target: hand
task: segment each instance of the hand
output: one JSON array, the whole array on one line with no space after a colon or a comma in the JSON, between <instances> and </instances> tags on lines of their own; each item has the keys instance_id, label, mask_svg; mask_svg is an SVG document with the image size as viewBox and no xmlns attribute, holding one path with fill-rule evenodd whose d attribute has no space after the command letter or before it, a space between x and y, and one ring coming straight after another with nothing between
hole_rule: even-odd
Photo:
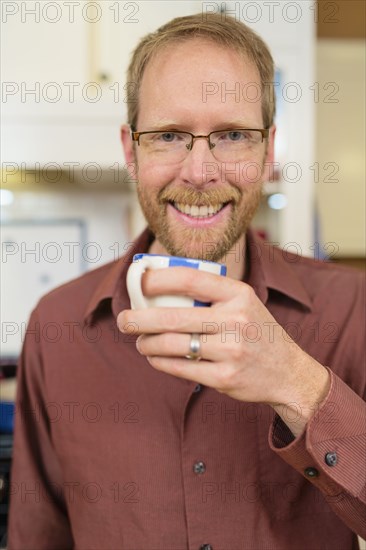
<instances>
[{"instance_id":1,"label":"hand","mask_svg":"<svg viewBox=\"0 0 366 550\"><path fill-rule=\"evenodd\" d=\"M329 388L329 375L326 369L302 350L288 335L284 338L284 331L256 295L250 286L242 282L189 268L179 267L148 271L143 277L143 293L147 296L166 294L186 295L204 302L211 302L212 307L182 308L158 308L142 310L125 310L120 313L117 320L119 329L124 332L133 324L135 334L140 334L136 344L139 352L146 356L151 365L158 370L208 386L233 398L241 401L266 403L272 406L296 436L300 434L318 405L325 397ZM185 358L189 351L191 333L199 333L201 344L201 361L193 361Z\"/></svg>"}]
</instances>

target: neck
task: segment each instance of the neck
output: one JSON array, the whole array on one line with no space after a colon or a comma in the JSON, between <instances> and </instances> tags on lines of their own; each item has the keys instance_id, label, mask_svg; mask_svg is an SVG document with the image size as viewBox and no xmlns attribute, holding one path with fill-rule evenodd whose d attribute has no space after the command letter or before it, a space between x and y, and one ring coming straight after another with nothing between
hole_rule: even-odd
<instances>
[{"instance_id":1,"label":"neck","mask_svg":"<svg viewBox=\"0 0 366 550\"><path fill-rule=\"evenodd\" d=\"M227 268L227 276L233 279L238 280L244 281L245 279L247 269L246 254L246 238L244 233L240 238L234 245L230 251L223 257L222 262L226 264Z\"/></svg>"}]
</instances>

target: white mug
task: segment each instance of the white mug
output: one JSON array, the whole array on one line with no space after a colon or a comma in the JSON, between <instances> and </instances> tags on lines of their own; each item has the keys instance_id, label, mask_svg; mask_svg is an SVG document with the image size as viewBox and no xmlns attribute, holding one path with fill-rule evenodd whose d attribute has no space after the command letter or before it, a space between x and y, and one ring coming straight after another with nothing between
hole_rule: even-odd
<instances>
[{"instance_id":1,"label":"white mug","mask_svg":"<svg viewBox=\"0 0 366 550\"><path fill-rule=\"evenodd\" d=\"M127 273L127 288L131 303L131 309L144 309L152 307L207 307L212 304L202 302L186 296L170 295L161 295L149 298L145 297L142 292L141 281L143 273L148 269L160 269L179 266L188 267L212 273L226 277L226 267L225 265L203 260L180 257L159 255L155 254L135 254Z\"/></svg>"}]
</instances>

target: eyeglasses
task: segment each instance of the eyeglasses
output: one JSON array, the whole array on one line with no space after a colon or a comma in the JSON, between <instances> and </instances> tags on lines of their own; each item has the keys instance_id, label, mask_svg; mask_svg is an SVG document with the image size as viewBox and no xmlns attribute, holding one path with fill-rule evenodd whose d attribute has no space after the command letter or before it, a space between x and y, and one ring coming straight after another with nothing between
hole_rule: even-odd
<instances>
[{"instance_id":1,"label":"eyeglasses","mask_svg":"<svg viewBox=\"0 0 366 550\"><path fill-rule=\"evenodd\" d=\"M195 135L189 132L185 132L172 130L161 131L131 132L132 140L138 143L144 150L148 154L155 155L157 160L174 163L184 160L192 149L195 139L206 139L213 156L220 162L238 162L246 160L257 151L259 146L269 134L269 129L257 129L237 128L225 130L214 131L206 135Z\"/></svg>"}]
</instances>

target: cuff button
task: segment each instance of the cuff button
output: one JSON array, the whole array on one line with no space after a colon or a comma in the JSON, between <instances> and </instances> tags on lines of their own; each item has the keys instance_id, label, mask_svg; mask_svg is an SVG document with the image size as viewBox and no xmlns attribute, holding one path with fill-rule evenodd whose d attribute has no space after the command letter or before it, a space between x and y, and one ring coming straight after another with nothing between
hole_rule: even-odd
<instances>
[{"instance_id":1,"label":"cuff button","mask_svg":"<svg viewBox=\"0 0 366 550\"><path fill-rule=\"evenodd\" d=\"M307 477L314 478L319 476L319 473L317 469L312 467L309 467L305 469L304 472Z\"/></svg>"},{"instance_id":2,"label":"cuff button","mask_svg":"<svg viewBox=\"0 0 366 550\"><path fill-rule=\"evenodd\" d=\"M327 465L331 467L336 465L338 462L338 457L336 453L334 452L327 452L325 456L325 461Z\"/></svg>"}]
</instances>

